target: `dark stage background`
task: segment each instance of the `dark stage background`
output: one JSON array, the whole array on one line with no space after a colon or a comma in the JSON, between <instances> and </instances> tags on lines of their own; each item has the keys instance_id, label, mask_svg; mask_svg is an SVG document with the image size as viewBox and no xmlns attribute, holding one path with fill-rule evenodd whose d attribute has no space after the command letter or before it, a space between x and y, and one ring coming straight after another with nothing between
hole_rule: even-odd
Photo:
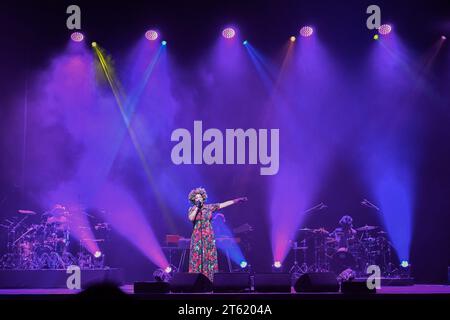
<instances>
[{"instance_id":1,"label":"dark stage background","mask_svg":"<svg viewBox=\"0 0 450 320\"><path fill-rule=\"evenodd\" d=\"M450 35L450 5L448 1L376 1L382 11L382 21L394 24L395 44L384 47L372 39L374 32L365 28L366 8L374 1L229 1L2 1L0 5L0 29L2 48L0 52L0 219L13 216L19 208L43 212L55 203L77 202L94 215L103 210L112 215L113 237L111 246L105 249L109 265L125 268L128 280L148 279L161 258L157 244L163 244L166 233L177 233L189 237L192 226L187 220L188 192L200 184L208 190L211 203L247 195L249 202L224 209L229 227L234 227L247 222L254 227L251 243L253 250L245 257L257 271L269 271L275 254L286 255L286 238L302 226L333 229L343 214L353 215L355 227L366 224L385 225L403 257L411 261L413 276L420 282L444 282L450 260L450 169L450 64L448 42L437 48L442 34ZM192 128L194 120L202 120L204 128L280 128L280 170L276 176L260 176L259 165L209 166L205 165L175 166L170 159L170 133L177 128ZM104 51L123 90L134 103L126 104L139 147L126 131L107 81L90 69L91 41L96 41ZM86 47L70 73L70 33L65 27L66 7L76 3L82 8L82 30L86 37ZM169 43L145 82L139 82L155 52L145 52L143 34L150 27L157 27ZM296 51L286 59L288 40L305 23L315 27L315 45L309 48L298 39ZM223 48L220 33L223 27L231 23L239 28L239 48ZM309 214L302 213L322 201L328 208ZM365 197L380 207L381 212L360 205ZM240 42L247 38L254 52L250 56ZM0 252L5 251L5 236L1 233Z\"/></svg>"}]
</instances>

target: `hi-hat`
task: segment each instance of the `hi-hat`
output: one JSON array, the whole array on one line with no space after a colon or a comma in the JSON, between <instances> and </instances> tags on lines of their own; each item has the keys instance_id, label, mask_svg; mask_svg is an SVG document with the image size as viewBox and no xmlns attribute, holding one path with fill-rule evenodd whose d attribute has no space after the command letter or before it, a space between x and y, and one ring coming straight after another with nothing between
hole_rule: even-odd
<instances>
[{"instance_id":1,"label":"hi-hat","mask_svg":"<svg viewBox=\"0 0 450 320\"><path fill-rule=\"evenodd\" d=\"M22 209L18 210L19 215L20 214L27 215L36 215L37 213L33 211L29 210L23 210Z\"/></svg>"},{"instance_id":2,"label":"hi-hat","mask_svg":"<svg viewBox=\"0 0 450 320\"><path fill-rule=\"evenodd\" d=\"M366 225L362 227L355 229L358 231L370 231L374 230L378 228L378 226L374 226Z\"/></svg>"}]
</instances>

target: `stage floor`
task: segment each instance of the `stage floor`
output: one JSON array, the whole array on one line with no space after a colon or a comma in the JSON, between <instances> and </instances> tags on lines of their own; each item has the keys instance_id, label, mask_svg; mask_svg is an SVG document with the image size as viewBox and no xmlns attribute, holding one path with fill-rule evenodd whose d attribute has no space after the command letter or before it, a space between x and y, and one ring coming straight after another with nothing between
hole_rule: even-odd
<instances>
[{"instance_id":1,"label":"stage floor","mask_svg":"<svg viewBox=\"0 0 450 320\"><path fill-rule=\"evenodd\" d=\"M450 285L420 285L420 284L409 286L385 286L378 290L376 294L353 294L331 293L293 293L259 293L255 292L247 293L179 293L157 294L135 294L133 290L133 284L121 286L121 290L128 295L137 299L162 300L218 300L222 299L231 300L254 300L252 299L263 300L269 299L282 300L313 299L344 299L348 297L354 298L359 297L371 299L373 298L377 299L384 298L390 299L427 298L446 298L450 299ZM0 289L0 300L12 300L16 299L25 300L64 300L82 291L80 290L58 289Z\"/></svg>"}]
</instances>

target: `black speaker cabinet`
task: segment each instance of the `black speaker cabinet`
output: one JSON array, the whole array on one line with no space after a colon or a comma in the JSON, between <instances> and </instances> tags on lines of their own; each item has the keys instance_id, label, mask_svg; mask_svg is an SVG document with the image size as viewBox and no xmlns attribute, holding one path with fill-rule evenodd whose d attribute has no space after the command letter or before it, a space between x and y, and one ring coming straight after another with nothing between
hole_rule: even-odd
<instances>
[{"instance_id":1,"label":"black speaker cabinet","mask_svg":"<svg viewBox=\"0 0 450 320\"><path fill-rule=\"evenodd\" d=\"M214 277L213 286L213 292L242 292L250 290L250 273L215 273Z\"/></svg>"},{"instance_id":2,"label":"black speaker cabinet","mask_svg":"<svg viewBox=\"0 0 450 320\"><path fill-rule=\"evenodd\" d=\"M291 293L291 277L289 273L266 273L264 274L255 274L254 279L254 287L255 291L260 292L282 292Z\"/></svg>"},{"instance_id":3,"label":"black speaker cabinet","mask_svg":"<svg viewBox=\"0 0 450 320\"><path fill-rule=\"evenodd\" d=\"M307 273L300 276L295 284L295 288L296 292L339 292L339 285L335 274L330 272L324 272L322 273Z\"/></svg>"},{"instance_id":4,"label":"black speaker cabinet","mask_svg":"<svg viewBox=\"0 0 450 320\"><path fill-rule=\"evenodd\" d=\"M376 293L376 288L370 289L367 285L367 280L365 279L357 279L355 280L342 282L341 287L341 291L342 293L353 294L363 294Z\"/></svg>"},{"instance_id":5,"label":"black speaker cabinet","mask_svg":"<svg viewBox=\"0 0 450 320\"><path fill-rule=\"evenodd\" d=\"M189 293L208 292L212 292L212 284L210 280L203 274L199 273L174 273L173 277L170 283L170 288L171 292L185 292Z\"/></svg>"}]
</instances>

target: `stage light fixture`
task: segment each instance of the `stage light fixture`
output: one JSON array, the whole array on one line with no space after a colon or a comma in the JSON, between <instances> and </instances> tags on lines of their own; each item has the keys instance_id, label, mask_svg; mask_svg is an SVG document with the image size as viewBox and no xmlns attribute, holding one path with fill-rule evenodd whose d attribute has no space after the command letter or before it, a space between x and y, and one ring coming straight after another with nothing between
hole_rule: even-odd
<instances>
[{"instance_id":1,"label":"stage light fixture","mask_svg":"<svg viewBox=\"0 0 450 320\"><path fill-rule=\"evenodd\" d=\"M172 271L172 267L170 266L168 266L163 270L167 273L171 273Z\"/></svg>"},{"instance_id":2,"label":"stage light fixture","mask_svg":"<svg viewBox=\"0 0 450 320\"><path fill-rule=\"evenodd\" d=\"M295 42L296 41L296 37L295 36L291 36L290 39L291 42Z\"/></svg>"},{"instance_id":3,"label":"stage light fixture","mask_svg":"<svg viewBox=\"0 0 450 320\"><path fill-rule=\"evenodd\" d=\"M148 39L150 41L154 41L158 39L159 35L157 31L155 30L149 30L147 31L146 31L145 35L146 39Z\"/></svg>"},{"instance_id":4,"label":"stage light fixture","mask_svg":"<svg viewBox=\"0 0 450 320\"><path fill-rule=\"evenodd\" d=\"M442 40L446 40L448 38L444 35L442 35L441 38Z\"/></svg>"},{"instance_id":5,"label":"stage light fixture","mask_svg":"<svg viewBox=\"0 0 450 320\"><path fill-rule=\"evenodd\" d=\"M310 37L313 33L314 31L312 27L308 26L305 26L301 28L299 32L302 37Z\"/></svg>"},{"instance_id":6,"label":"stage light fixture","mask_svg":"<svg viewBox=\"0 0 450 320\"><path fill-rule=\"evenodd\" d=\"M376 33L373 37L374 40L378 40L379 39L379 35L377 34Z\"/></svg>"},{"instance_id":7,"label":"stage light fixture","mask_svg":"<svg viewBox=\"0 0 450 320\"><path fill-rule=\"evenodd\" d=\"M381 25L378 29L378 30L381 35L385 35L389 34L392 30L392 26L388 24L385 24Z\"/></svg>"},{"instance_id":8,"label":"stage light fixture","mask_svg":"<svg viewBox=\"0 0 450 320\"><path fill-rule=\"evenodd\" d=\"M100 258L102 255L101 251L97 251L94 253L94 257L96 258Z\"/></svg>"},{"instance_id":9,"label":"stage light fixture","mask_svg":"<svg viewBox=\"0 0 450 320\"><path fill-rule=\"evenodd\" d=\"M246 268L248 264L247 261L243 260L245 261L241 261L240 264L240 266L243 270L244 269Z\"/></svg>"},{"instance_id":10,"label":"stage light fixture","mask_svg":"<svg viewBox=\"0 0 450 320\"><path fill-rule=\"evenodd\" d=\"M281 268L282 265L280 261L275 261L273 265L273 267L277 269Z\"/></svg>"},{"instance_id":11,"label":"stage light fixture","mask_svg":"<svg viewBox=\"0 0 450 320\"><path fill-rule=\"evenodd\" d=\"M164 40L161 42L162 46L166 46L167 45L167 41Z\"/></svg>"},{"instance_id":12,"label":"stage light fixture","mask_svg":"<svg viewBox=\"0 0 450 320\"><path fill-rule=\"evenodd\" d=\"M227 39L231 39L235 37L236 33L235 29L230 27L225 28L222 32L222 36Z\"/></svg>"},{"instance_id":13,"label":"stage light fixture","mask_svg":"<svg viewBox=\"0 0 450 320\"><path fill-rule=\"evenodd\" d=\"M71 40L75 42L80 42L84 40L84 35L80 32L73 32L71 35Z\"/></svg>"},{"instance_id":14,"label":"stage light fixture","mask_svg":"<svg viewBox=\"0 0 450 320\"><path fill-rule=\"evenodd\" d=\"M97 43L96 42L92 42L91 45L93 48L97 47Z\"/></svg>"},{"instance_id":15,"label":"stage light fixture","mask_svg":"<svg viewBox=\"0 0 450 320\"><path fill-rule=\"evenodd\" d=\"M247 45L248 43L247 39L246 41L245 39L243 42L243 45Z\"/></svg>"},{"instance_id":16,"label":"stage light fixture","mask_svg":"<svg viewBox=\"0 0 450 320\"><path fill-rule=\"evenodd\" d=\"M406 260L402 260L400 264L400 271L399 273L401 278L410 278L411 268L411 267L410 263Z\"/></svg>"},{"instance_id":17,"label":"stage light fixture","mask_svg":"<svg viewBox=\"0 0 450 320\"><path fill-rule=\"evenodd\" d=\"M172 278L170 274L161 268L157 268L153 273L153 276L155 280L155 281L160 282L169 282L171 279Z\"/></svg>"}]
</instances>

